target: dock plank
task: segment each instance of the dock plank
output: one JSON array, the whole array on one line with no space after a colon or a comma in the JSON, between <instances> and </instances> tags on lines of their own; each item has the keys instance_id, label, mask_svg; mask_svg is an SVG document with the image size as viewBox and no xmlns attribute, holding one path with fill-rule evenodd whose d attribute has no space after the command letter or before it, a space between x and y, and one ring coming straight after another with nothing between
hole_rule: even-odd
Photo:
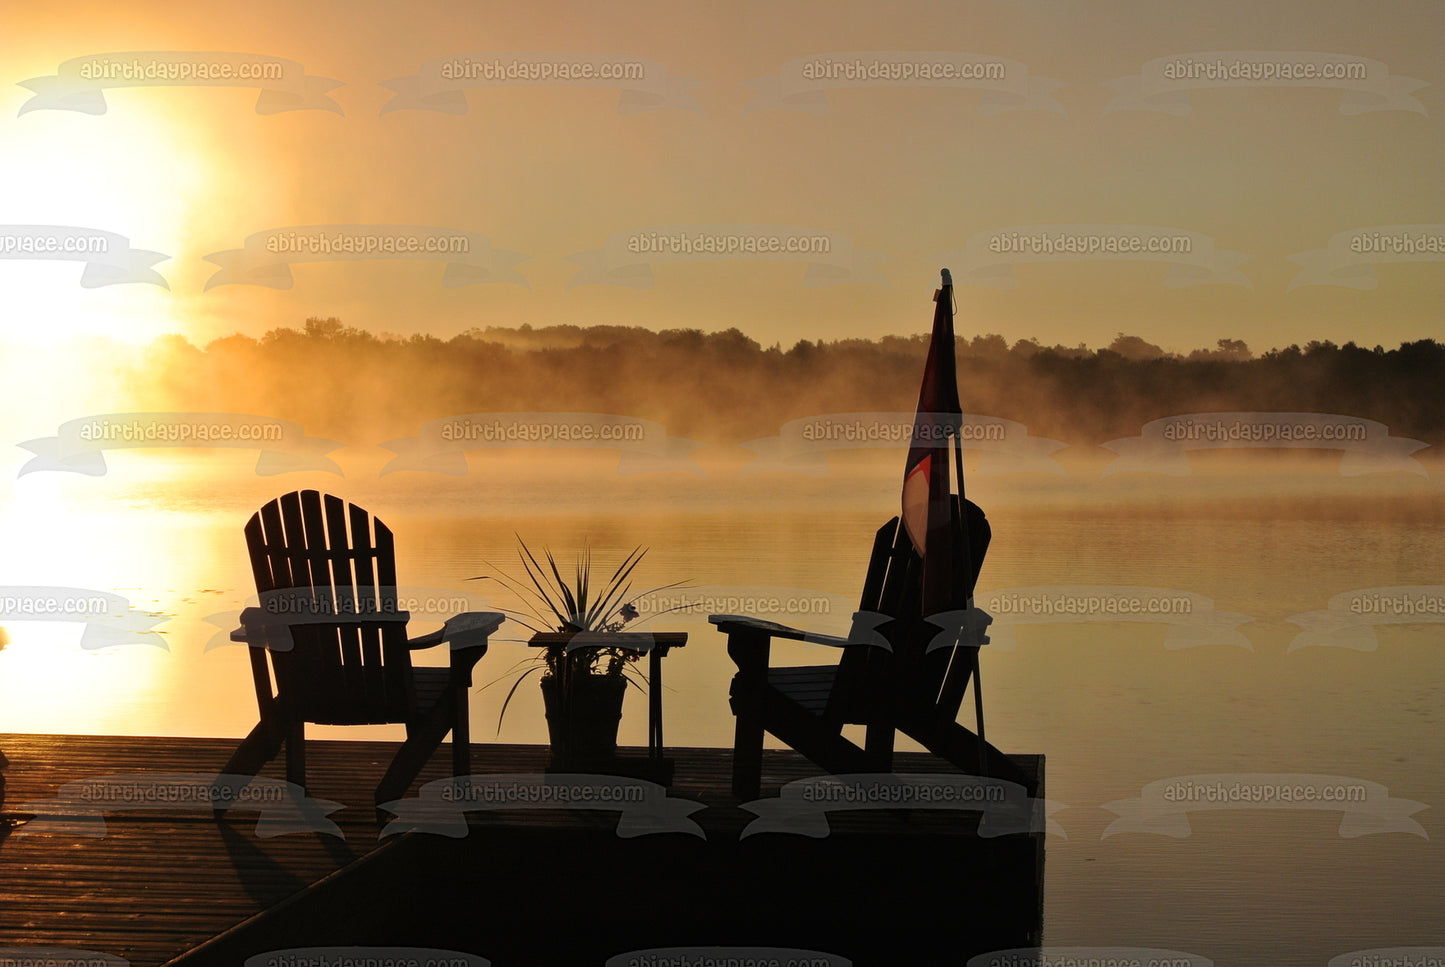
<instances>
[{"instance_id":1,"label":"dock plank","mask_svg":"<svg viewBox=\"0 0 1445 967\"><path fill-rule=\"evenodd\" d=\"M232 962L238 950L255 949L256 937L285 924L287 911L350 909L364 920L356 892L375 893L374 870L443 865L469 855L468 867L448 873L467 883L492 861L525 866L536 852L564 842L579 850L604 850L614 864L651 856L646 841L698 840L673 834L618 841L616 812L511 809L469 814L473 834L460 842L420 833L381 840L371 800L375 782L395 753L397 742L308 741L308 795L345 805L331 816L346 838L307 832L259 838L256 812L238 808L218 823L208 810L155 809L107 812L103 838L54 833L26 834L24 825L0 839L0 947L48 946L87 949L122 957L136 967ZM65 783L109 775L170 772L213 773L222 767L239 740L198 738L0 734L6 757L0 816L24 819L25 805L53 798ZM694 815L712 839L732 837L752 818L731 796L731 749L669 749L678 766L671 797L697 800L709 808ZM908 837L974 838L977 814L876 811L828 816L836 835L870 843L892 843ZM549 753L545 747L476 743L472 750L476 773L542 773ZM764 752L764 797L779 785L821 772L796 753L770 750ZM955 770L928 754L898 754L896 772L947 773ZM450 774L450 749L442 746L412 788ZM1021 756L1018 760L1041 777L1043 757ZM284 779L284 764L279 757L261 775ZM698 853L695 862L718 862L715 855ZM356 929L379 927L376 916Z\"/></svg>"}]
</instances>

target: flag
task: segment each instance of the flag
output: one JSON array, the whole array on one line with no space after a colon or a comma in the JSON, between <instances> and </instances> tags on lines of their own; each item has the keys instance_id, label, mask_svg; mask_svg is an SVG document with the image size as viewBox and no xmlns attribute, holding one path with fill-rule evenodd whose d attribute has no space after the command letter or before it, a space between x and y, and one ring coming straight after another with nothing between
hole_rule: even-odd
<instances>
[{"instance_id":1,"label":"flag","mask_svg":"<svg viewBox=\"0 0 1445 967\"><path fill-rule=\"evenodd\" d=\"M959 578L951 572L960 548L954 548L950 478L950 436L956 433L962 422L961 405L958 396L953 322L951 274L944 268L941 287L936 293L932 333L924 370L911 445L906 462L902 492L902 521L914 548L923 560L923 615L963 609L968 605Z\"/></svg>"}]
</instances>

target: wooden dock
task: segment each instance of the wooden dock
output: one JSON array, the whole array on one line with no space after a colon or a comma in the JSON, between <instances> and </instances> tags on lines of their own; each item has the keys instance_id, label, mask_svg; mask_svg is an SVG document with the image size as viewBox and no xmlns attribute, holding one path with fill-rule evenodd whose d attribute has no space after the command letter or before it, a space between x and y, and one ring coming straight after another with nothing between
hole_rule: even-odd
<instances>
[{"instance_id":1,"label":"wooden dock","mask_svg":"<svg viewBox=\"0 0 1445 967\"><path fill-rule=\"evenodd\" d=\"M238 808L220 823L205 809L107 810L103 837L17 829L0 838L0 947L48 947L97 951L143 967L243 964L250 956L283 949L323 946L404 946L461 951L487 958L493 965L598 964L630 950L689 946L764 946L832 952L858 965L915 963L944 954L954 963L978 952L1039 944L1042 930L1043 834L978 836L978 812L881 809L830 813L824 838L778 833L738 837L755 815L740 808L729 792L731 749L671 749L678 776L668 795L705 806L689 815L707 838L676 831L620 837L618 812L552 808L470 811L462 838L421 831L380 838L370 791L396 749L394 742L308 742L308 796L346 805L329 815L345 838L312 831L260 837L256 812ZM97 777L145 773L215 773L238 744L235 739L0 734L0 747L8 757L0 816L24 819L27 804L53 799L64 784ZM536 775L546 767L545 747L477 743L472 750L477 773ZM763 797L776 796L779 785L820 773L794 752L767 751ZM897 773L949 773L948 765L927 754L898 754ZM450 755L441 748L417 784L447 776ZM1043 781L1043 756L1018 756L1026 769ZM262 773L280 779L280 762Z\"/></svg>"}]
</instances>

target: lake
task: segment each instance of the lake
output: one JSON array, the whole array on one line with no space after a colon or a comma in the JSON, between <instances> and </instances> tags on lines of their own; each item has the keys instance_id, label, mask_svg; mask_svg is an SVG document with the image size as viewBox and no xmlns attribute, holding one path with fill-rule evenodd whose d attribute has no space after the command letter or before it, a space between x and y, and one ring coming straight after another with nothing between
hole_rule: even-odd
<instances>
[{"instance_id":1,"label":"lake","mask_svg":"<svg viewBox=\"0 0 1445 967\"><path fill-rule=\"evenodd\" d=\"M1101 476L1093 456L1061 460L1068 473L984 476L970 469L969 495L987 511L995 535L979 584L980 599L995 602L995 644L984 650L984 699L990 740L1005 751L1048 756L1047 798L1066 807L1054 816L1068 837L1049 836L1045 941L1050 945L1158 947L1210 957L1216 964L1323 964L1346 950L1440 943L1445 927L1445 625L1439 612L1416 621L1352 615L1347 600L1392 606L1387 592L1338 600L1333 615L1289 622L1348 592L1397 587L1401 597L1445 596L1445 503L1434 479L1396 472L1343 477L1338 454L1264 454L1248 466L1193 453L1191 473ZM744 460L698 455L706 473L618 476L615 456L589 454L580 460L501 453L463 477L414 472L377 476L369 455L346 462L346 474L292 473L264 479L234 451L185 458L108 454L105 477L36 472L2 485L0 585L81 588L122 596L141 616L129 641L87 650L76 622L2 620L10 643L0 652L0 732L242 736L256 722L245 648L224 642L253 590L241 527L262 502L293 489L318 488L366 506L396 531L399 584L441 605L466 604L471 610L514 606L492 583L465 580L498 565L517 575L516 535L566 561L585 543L600 567L639 544L650 548L637 577L645 585L687 580L699 601L777 601L767 618L831 633L847 633L873 531L897 510L899 461L834 454L828 475L740 474ZM667 658L666 738L671 745L730 746L732 721L726 697L732 667L705 612L656 615L644 629L690 633L687 647ZM482 689L530 656L515 639L494 644L477 670L471 702L478 757L488 741L546 741L540 698L530 680L516 694L498 733L498 714L509 679ZM1193 803L1187 814L1158 805L1148 784L1218 774L1276 799L1251 809ZM1272 786L1298 785L1300 777L1365 790L1367 801L1352 809L1326 802L1280 803ZM641 695L630 695L620 739L636 746L646 739ZM794 665L837 656L813 645L778 645L776 660ZM400 728L311 729L320 738L400 738ZM1174 612L1131 614L1118 601L1175 601ZM417 614L416 634L447 615ZM521 636L515 624L503 625L503 640Z\"/></svg>"}]
</instances>

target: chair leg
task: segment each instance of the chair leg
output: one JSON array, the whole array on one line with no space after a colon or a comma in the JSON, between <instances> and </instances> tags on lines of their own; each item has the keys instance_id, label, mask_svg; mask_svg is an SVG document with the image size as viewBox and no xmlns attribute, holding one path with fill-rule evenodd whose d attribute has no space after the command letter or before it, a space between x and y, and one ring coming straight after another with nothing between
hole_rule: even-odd
<instances>
[{"instance_id":1,"label":"chair leg","mask_svg":"<svg viewBox=\"0 0 1445 967\"><path fill-rule=\"evenodd\" d=\"M979 774L983 776L989 775L983 751L988 747L985 733L983 703L981 688L980 669L980 663L976 651L972 671L975 704L976 722L976 729L980 745L978 764Z\"/></svg>"},{"instance_id":2,"label":"chair leg","mask_svg":"<svg viewBox=\"0 0 1445 967\"><path fill-rule=\"evenodd\" d=\"M304 794L306 783L304 733L304 722L295 722L288 727L286 737L286 765L287 781L302 788Z\"/></svg>"},{"instance_id":3,"label":"chair leg","mask_svg":"<svg viewBox=\"0 0 1445 967\"><path fill-rule=\"evenodd\" d=\"M381 782L376 788L375 801L378 806L382 803L402 798L454 724L450 695L441 698L424 719L407 724L407 738L389 766Z\"/></svg>"},{"instance_id":4,"label":"chair leg","mask_svg":"<svg viewBox=\"0 0 1445 967\"><path fill-rule=\"evenodd\" d=\"M1014 760L956 722L931 719L926 721L915 720L900 724L901 730L934 754L948 761L959 769L967 771L977 762L983 761L987 777L1013 782L1025 787L1031 796L1036 793L1036 781L1029 777Z\"/></svg>"},{"instance_id":5,"label":"chair leg","mask_svg":"<svg viewBox=\"0 0 1445 967\"><path fill-rule=\"evenodd\" d=\"M744 802L760 798L761 776L761 765L764 731L760 714L754 709L742 709L736 716L732 788L733 796Z\"/></svg>"},{"instance_id":6,"label":"chair leg","mask_svg":"<svg viewBox=\"0 0 1445 967\"><path fill-rule=\"evenodd\" d=\"M255 776L265 764L273 759L279 751L286 737L285 727L274 718L263 718L251 731L221 769L222 775ZM228 811L226 806L217 804L213 809L214 815L219 818Z\"/></svg>"},{"instance_id":7,"label":"chair leg","mask_svg":"<svg viewBox=\"0 0 1445 967\"><path fill-rule=\"evenodd\" d=\"M891 772L896 733L893 724L887 721L881 721L867 724L865 734L865 752L870 762L870 768L878 772Z\"/></svg>"},{"instance_id":8,"label":"chair leg","mask_svg":"<svg viewBox=\"0 0 1445 967\"><path fill-rule=\"evenodd\" d=\"M470 736L469 708L467 698L467 686L464 681L454 688L452 701L453 713L451 733L452 740L453 776L468 776L472 774Z\"/></svg>"},{"instance_id":9,"label":"chair leg","mask_svg":"<svg viewBox=\"0 0 1445 967\"><path fill-rule=\"evenodd\" d=\"M279 722L271 719L264 719L255 726L228 760L222 770L224 774L253 776L278 753L285 738L285 731Z\"/></svg>"},{"instance_id":10,"label":"chair leg","mask_svg":"<svg viewBox=\"0 0 1445 967\"><path fill-rule=\"evenodd\" d=\"M741 801L755 800L760 797L762 751L764 730L762 689L766 687L770 647L770 639L766 633L747 632L729 632L727 650L738 669L729 687L730 705L736 718L733 757L732 794Z\"/></svg>"}]
</instances>

